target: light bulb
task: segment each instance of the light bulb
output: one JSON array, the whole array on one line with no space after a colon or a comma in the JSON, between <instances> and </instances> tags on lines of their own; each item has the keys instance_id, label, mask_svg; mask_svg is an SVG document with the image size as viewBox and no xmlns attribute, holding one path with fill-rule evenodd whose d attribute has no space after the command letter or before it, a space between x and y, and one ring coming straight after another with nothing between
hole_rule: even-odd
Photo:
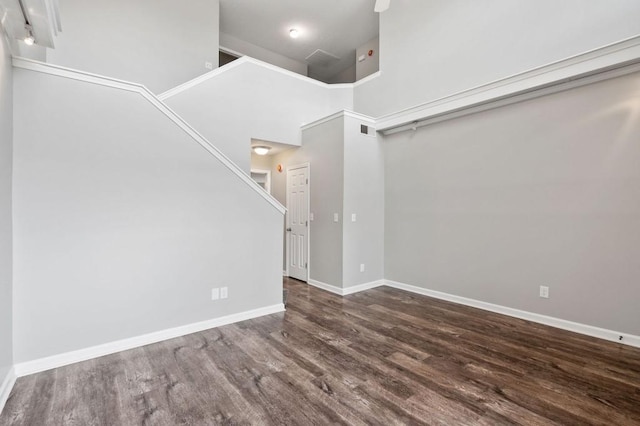
<instances>
[{"instance_id":1,"label":"light bulb","mask_svg":"<svg viewBox=\"0 0 640 426\"><path fill-rule=\"evenodd\" d=\"M297 29L291 29L290 32L290 37L294 39L298 38L300 33L299 32Z\"/></svg>"}]
</instances>

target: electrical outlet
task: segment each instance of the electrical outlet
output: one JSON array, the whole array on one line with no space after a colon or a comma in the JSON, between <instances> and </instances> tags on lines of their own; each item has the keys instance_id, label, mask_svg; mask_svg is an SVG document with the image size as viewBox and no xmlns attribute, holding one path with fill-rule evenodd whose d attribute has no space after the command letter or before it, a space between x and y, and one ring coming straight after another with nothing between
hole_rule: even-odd
<instances>
[{"instance_id":1,"label":"electrical outlet","mask_svg":"<svg viewBox=\"0 0 640 426\"><path fill-rule=\"evenodd\" d=\"M351 221L354 222L356 222L356 214L354 213L352 213L351 217Z\"/></svg>"},{"instance_id":2,"label":"electrical outlet","mask_svg":"<svg viewBox=\"0 0 640 426\"><path fill-rule=\"evenodd\" d=\"M211 292L211 296L212 300L218 300L220 297L220 289L218 288L213 288Z\"/></svg>"},{"instance_id":3,"label":"electrical outlet","mask_svg":"<svg viewBox=\"0 0 640 426\"><path fill-rule=\"evenodd\" d=\"M309 216L310 221L314 221L314 213L310 213Z\"/></svg>"},{"instance_id":4,"label":"electrical outlet","mask_svg":"<svg viewBox=\"0 0 640 426\"><path fill-rule=\"evenodd\" d=\"M338 223L337 222L339 221L339 217L338 213L334 213L333 218L334 222Z\"/></svg>"},{"instance_id":5,"label":"electrical outlet","mask_svg":"<svg viewBox=\"0 0 640 426\"><path fill-rule=\"evenodd\" d=\"M540 286L540 290L539 295L541 298L549 298L549 287L547 286Z\"/></svg>"},{"instance_id":6,"label":"electrical outlet","mask_svg":"<svg viewBox=\"0 0 640 426\"><path fill-rule=\"evenodd\" d=\"M205 68L211 70L213 69L213 66L211 62L205 62Z\"/></svg>"},{"instance_id":7,"label":"electrical outlet","mask_svg":"<svg viewBox=\"0 0 640 426\"><path fill-rule=\"evenodd\" d=\"M360 272L364 272L365 270L365 264L360 264Z\"/></svg>"},{"instance_id":8,"label":"electrical outlet","mask_svg":"<svg viewBox=\"0 0 640 426\"><path fill-rule=\"evenodd\" d=\"M228 298L228 287L222 287L220 290L220 297L221 299L225 299Z\"/></svg>"}]
</instances>

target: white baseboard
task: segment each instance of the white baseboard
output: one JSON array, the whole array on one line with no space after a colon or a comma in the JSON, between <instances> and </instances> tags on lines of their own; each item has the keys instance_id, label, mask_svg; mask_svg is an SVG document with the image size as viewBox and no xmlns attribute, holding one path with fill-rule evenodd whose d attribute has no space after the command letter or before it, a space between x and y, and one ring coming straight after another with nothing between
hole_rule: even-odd
<instances>
[{"instance_id":1,"label":"white baseboard","mask_svg":"<svg viewBox=\"0 0 640 426\"><path fill-rule=\"evenodd\" d=\"M309 278L308 283L308 284L326 291L328 291L334 294L341 295L342 297L342 288L315 280Z\"/></svg>"},{"instance_id":2,"label":"white baseboard","mask_svg":"<svg viewBox=\"0 0 640 426\"><path fill-rule=\"evenodd\" d=\"M362 284L348 287L342 289L342 295L348 295L367 290L386 285L384 280L379 280L371 282Z\"/></svg>"},{"instance_id":3,"label":"white baseboard","mask_svg":"<svg viewBox=\"0 0 640 426\"><path fill-rule=\"evenodd\" d=\"M548 316L498 305L463 297L389 280L385 280L385 285L394 288L443 300L477 308L546 325L602 339L635 347L640 347L640 336L630 334L596 327ZM618 339L622 336L623 340Z\"/></svg>"},{"instance_id":4,"label":"white baseboard","mask_svg":"<svg viewBox=\"0 0 640 426\"><path fill-rule=\"evenodd\" d=\"M367 290L385 285L385 280L380 280L371 282L349 287L343 288L330 284L325 283L315 280L310 279L307 283L321 289L342 296L348 295Z\"/></svg>"},{"instance_id":5,"label":"white baseboard","mask_svg":"<svg viewBox=\"0 0 640 426\"><path fill-rule=\"evenodd\" d=\"M283 270L283 277L288 277L289 275L287 271L285 270Z\"/></svg>"},{"instance_id":6,"label":"white baseboard","mask_svg":"<svg viewBox=\"0 0 640 426\"><path fill-rule=\"evenodd\" d=\"M274 305L230 315L201 322L186 325L147 334L87 348L35 360L15 364L15 376L20 377L107 355L190 334L217 327L268 315L285 311L284 303Z\"/></svg>"},{"instance_id":7,"label":"white baseboard","mask_svg":"<svg viewBox=\"0 0 640 426\"><path fill-rule=\"evenodd\" d=\"M7 374L0 386L0 414L2 412L17 378L16 372L14 367L12 367Z\"/></svg>"}]
</instances>

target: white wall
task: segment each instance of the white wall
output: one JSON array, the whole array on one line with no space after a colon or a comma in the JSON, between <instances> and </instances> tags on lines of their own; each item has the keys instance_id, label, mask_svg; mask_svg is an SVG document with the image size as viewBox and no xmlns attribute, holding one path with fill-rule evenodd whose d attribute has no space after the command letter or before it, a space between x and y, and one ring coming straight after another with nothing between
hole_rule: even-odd
<instances>
[{"instance_id":1,"label":"white wall","mask_svg":"<svg viewBox=\"0 0 640 426\"><path fill-rule=\"evenodd\" d=\"M303 143L301 148L288 150L276 155L272 156L272 193L282 204L286 204L286 167L310 162L310 213L314 213L314 220L310 222L309 234L310 242L310 279L340 287L342 282L343 220L344 154L344 121L342 115L330 121L303 131L302 136ZM339 223L333 221L333 213L339 213ZM282 164L283 172L279 173L276 169L278 164Z\"/></svg>"},{"instance_id":2,"label":"white wall","mask_svg":"<svg viewBox=\"0 0 640 426\"><path fill-rule=\"evenodd\" d=\"M12 70L9 46L2 27L0 25L0 387L13 364L12 309L12 180L13 132L13 105Z\"/></svg>"},{"instance_id":3,"label":"white wall","mask_svg":"<svg viewBox=\"0 0 640 426\"><path fill-rule=\"evenodd\" d=\"M306 163L310 163L310 211L315 217L310 223L310 279L339 288L343 288L384 279L384 168L381 143L374 132L370 137L360 134L360 126L364 122L358 118L343 114L323 123L302 130L302 147L266 157L268 162L257 160L252 164L268 166L272 173L272 193L282 204L286 204L286 167ZM333 213L338 213L339 223L333 221ZM360 263L365 263L365 272L360 272ZM283 173L276 171L279 164L283 166ZM356 213L356 222L351 221L352 213Z\"/></svg>"},{"instance_id":4,"label":"white wall","mask_svg":"<svg viewBox=\"0 0 640 426\"><path fill-rule=\"evenodd\" d=\"M420 1L396 0L388 10L381 14L380 31L380 77L356 88L355 95L355 111L375 117L409 107L577 54L636 35L640 32L640 2L633 0L614 0L608 1L576 0L557 1L551 0L527 1L497 0L486 2L424 0Z\"/></svg>"},{"instance_id":5,"label":"white wall","mask_svg":"<svg viewBox=\"0 0 640 426\"><path fill-rule=\"evenodd\" d=\"M281 303L282 214L238 178L147 101L137 94L16 68L14 72L14 206L15 362L22 362L178 326ZM229 287L229 300L211 302L211 287Z\"/></svg>"},{"instance_id":6,"label":"white wall","mask_svg":"<svg viewBox=\"0 0 640 426\"><path fill-rule=\"evenodd\" d=\"M266 62L299 74L306 76L308 68L307 64L287 57L272 51L253 44L224 33L220 33L220 47L242 55L244 55Z\"/></svg>"},{"instance_id":7,"label":"white wall","mask_svg":"<svg viewBox=\"0 0 640 426\"><path fill-rule=\"evenodd\" d=\"M344 116L344 188L343 271L343 288L384 279L384 167L381 144L374 130L371 135L365 135L360 132L360 125L368 123L351 116ZM360 273L360 264L365 264L365 271ZM352 222L352 216L355 212L357 221Z\"/></svg>"},{"instance_id":8,"label":"white wall","mask_svg":"<svg viewBox=\"0 0 640 426\"><path fill-rule=\"evenodd\" d=\"M376 37L363 45L356 49L356 81L366 77L378 71L379 71L380 59L380 46L379 37ZM359 61L358 58L363 55L365 57L364 61ZM372 51L372 55L369 57L369 51Z\"/></svg>"},{"instance_id":9,"label":"white wall","mask_svg":"<svg viewBox=\"0 0 640 426\"><path fill-rule=\"evenodd\" d=\"M640 244L640 73L449 121L387 137L385 145L386 208L385 227L386 278L430 289L599 327L640 335L640 320L637 303L640 298ZM538 298L539 285L550 286L550 299Z\"/></svg>"},{"instance_id":10,"label":"white wall","mask_svg":"<svg viewBox=\"0 0 640 426\"><path fill-rule=\"evenodd\" d=\"M251 169L267 170L271 170L272 166L272 156L264 156L258 155L252 152L251 155ZM283 204L285 203L280 203Z\"/></svg>"},{"instance_id":11,"label":"white wall","mask_svg":"<svg viewBox=\"0 0 640 426\"><path fill-rule=\"evenodd\" d=\"M194 0L183 6L169 0L139 0L135 1L121 0L60 0L60 12L63 30L56 40L56 48L48 51L48 61L53 64L143 84L154 93L161 93L206 72L205 62L210 62L215 69L218 63L219 27L219 0Z\"/></svg>"},{"instance_id":12,"label":"white wall","mask_svg":"<svg viewBox=\"0 0 640 426\"><path fill-rule=\"evenodd\" d=\"M283 143L291 145L300 145L300 126L340 110L350 108L352 100L352 88L332 89L322 83L286 72L277 71L270 67L240 59L226 66L232 68L166 99L166 103L238 165L248 172L250 168L250 144L252 138Z\"/></svg>"}]
</instances>

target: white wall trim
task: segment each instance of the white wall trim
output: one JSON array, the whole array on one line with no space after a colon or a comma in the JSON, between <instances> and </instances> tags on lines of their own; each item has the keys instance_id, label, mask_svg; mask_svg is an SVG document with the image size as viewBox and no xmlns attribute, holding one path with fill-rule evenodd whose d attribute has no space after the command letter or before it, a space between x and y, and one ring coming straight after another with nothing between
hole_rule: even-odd
<instances>
[{"instance_id":1,"label":"white wall trim","mask_svg":"<svg viewBox=\"0 0 640 426\"><path fill-rule=\"evenodd\" d=\"M377 121L377 129L387 135L412 128L415 122L419 122L419 126L472 113L534 98L607 79L613 78L640 70L637 66L630 66L640 62L640 34L633 37L579 54L562 60L541 66L485 84L379 117Z\"/></svg>"},{"instance_id":2,"label":"white wall trim","mask_svg":"<svg viewBox=\"0 0 640 426\"><path fill-rule=\"evenodd\" d=\"M309 279L307 283L315 287L332 293L338 295L342 296L342 288L341 288L337 286L318 281L317 280Z\"/></svg>"},{"instance_id":3,"label":"white wall trim","mask_svg":"<svg viewBox=\"0 0 640 426\"><path fill-rule=\"evenodd\" d=\"M189 136L252 189L284 215L286 209L275 198L265 191L244 171L194 129L143 85L128 82L111 78L44 63L28 59L13 57L13 67L56 76L126 91L139 94L173 122Z\"/></svg>"},{"instance_id":4,"label":"white wall trim","mask_svg":"<svg viewBox=\"0 0 640 426\"><path fill-rule=\"evenodd\" d=\"M301 127L301 132L328 122L341 117L350 117L367 123L374 127L376 126L376 120L373 118L362 114L347 110L342 110L327 116L318 119L302 126Z\"/></svg>"},{"instance_id":5,"label":"white wall trim","mask_svg":"<svg viewBox=\"0 0 640 426\"><path fill-rule=\"evenodd\" d=\"M247 63L253 64L297 79L314 85L328 89L351 89L374 79L381 75L380 71L370 75L354 83L328 84L297 73L234 51L221 46L220 50L229 52L233 54L240 55L239 59L216 69L208 72L180 85L166 91L159 95L158 98L163 101L185 91L225 72Z\"/></svg>"},{"instance_id":6,"label":"white wall trim","mask_svg":"<svg viewBox=\"0 0 640 426\"><path fill-rule=\"evenodd\" d=\"M321 87L329 89L333 87L338 88L353 87L353 84L339 85L331 85L274 65L245 55L228 64L206 73L173 88L159 95L158 98L162 100L172 97L219 75L225 72L245 64L253 64L284 75Z\"/></svg>"},{"instance_id":7,"label":"white wall trim","mask_svg":"<svg viewBox=\"0 0 640 426\"><path fill-rule=\"evenodd\" d=\"M640 347L640 336L630 334L601 328L530 312L507 307L464 297L454 295L442 292L431 290L416 286L389 280L385 280L385 285L394 288L455 303L526 320L577 333L610 341L636 347ZM619 336L623 336L623 341L619 340Z\"/></svg>"},{"instance_id":8,"label":"white wall trim","mask_svg":"<svg viewBox=\"0 0 640 426\"><path fill-rule=\"evenodd\" d=\"M385 280L379 280L352 286L346 287L342 289L342 295L348 295L353 294L364 291L383 286L385 285Z\"/></svg>"},{"instance_id":9,"label":"white wall trim","mask_svg":"<svg viewBox=\"0 0 640 426\"><path fill-rule=\"evenodd\" d=\"M203 74L195 78L168 90L158 95L158 98L163 101L202 83L217 76L241 66L246 63L252 62L250 57L242 56L237 59L225 65Z\"/></svg>"},{"instance_id":10,"label":"white wall trim","mask_svg":"<svg viewBox=\"0 0 640 426\"><path fill-rule=\"evenodd\" d=\"M219 51L223 51L222 52L236 57L239 59L245 56L247 56L246 55L233 49L231 49L222 45L219 46Z\"/></svg>"},{"instance_id":11,"label":"white wall trim","mask_svg":"<svg viewBox=\"0 0 640 426\"><path fill-rule=\"evenodd\" d=\"M35 360L15 364L15 374L19 377L44 371L95 358L182 336L217 327L285 311L284 303L260 308L209 320L177 327L95 346Z\"/></svg>"},{"instance_id":12,"label":"white wall trim","mask_svg":"<svg viewBox=\"0 0 640 426\"><path fill-rule=\"evenodd\" d=\"M320 289L342 296L353 294L363 291L386 285L385 280L379 280L371 282L344 288L322 282L315 280L310 279L307 283Z\"/></svg>"},{"instance_id":13,"label":"white wall trim","mask_svg":"<svg viewBox=\"0 0 640 426\"><path fill-rule=\"evenodd\" d=\"M323 84L327 84L327 88L330 89L353 89L355 83L325 83Z\"/></svg>"},{"instance_id":14,"label":"white wall trim","mask_svg":"<svg viewBox=\"0 0 640 426\"><path fill-rule=\"evenodd\" d=\"M312 122L305 124L304 123L301 127L301 131L304 131L316 126L318 126L325 123L344 116L344 111L339 111L337 112L332 114L318 119Z\"/></svg>"},{"instance_id":15,"label":"white wall trim","mask_svg":"<svg viewBox=\"0 0 640 426\"><path fill-rule=\"evenodd\" d=\"M374 126L376 125L376 121L375 118L359 113L353 111L347 110L343 110L342 112L344 116L356 119L365 122Z\"/></svg>"},{"instance_id":16,"label":"white wall trim","mask_svg":"<svg viewBox=\"0 0 640 426\"><path fill-rule=\"evenodd\" d=\"M0 414L2 412L17 378L16 372L14 367L11 367L0 386Z\"/></svg>"}]
</instances>

